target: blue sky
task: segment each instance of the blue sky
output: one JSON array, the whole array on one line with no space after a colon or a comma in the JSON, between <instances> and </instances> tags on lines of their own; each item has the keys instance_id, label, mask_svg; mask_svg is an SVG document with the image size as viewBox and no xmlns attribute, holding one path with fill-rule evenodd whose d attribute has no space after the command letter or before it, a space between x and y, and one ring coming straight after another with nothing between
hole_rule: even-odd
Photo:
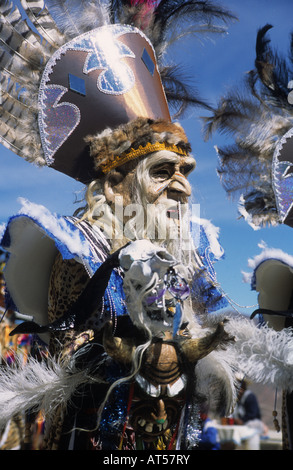
<instances>
[{"instance_id":1,"label":"blue sky","mask_svg":"<svg viewBox=\"0 0 293 470\"><path fill-rule=\"evenodd\" d=\"M242 271L248 271L247 260L260 252L258 245L263 240L269 247L280 248L292 255L291 243L293 235L292 229L285 226L267 228L255 231L242 220L238 220L236 203L229 202L216 174L217 156L213 146L227 143L223 137L217 134L208 142L203 141L199 116L205 113L195 111L193 115L181 121L185 128L192 145L194 155L197 161L197 167L191 178L195 202L200 204L200 215L209 220L220 229L220 241L225 251L225 259L216 264L217 277L223 289L234 302L244 307L257 304L257 293L251 292L250 286L242 282ZM225 0L217 2L230 9L240 19L230 26L227 34L201 42L194 40L184 48L184 60L193 72L197 87L201 94L214 104L226 90L238 84L247 71L253 67L254 59L255 38L258 28L270 22L274 27L270 32L272 43L281 51L286 53L289 47L289 34L293 28L293 0ZM17 213L20 207L18 197L24 197L35 203L42 204L52 211L64 214L72 214L75 207L74 200L83 192L83 186L68 177L48 168L39 169L34 167L0 146L0 224L5 223L11 215ZM250 313L254 308L239 308L239 310Z\"/></svg>"}]
</instances>

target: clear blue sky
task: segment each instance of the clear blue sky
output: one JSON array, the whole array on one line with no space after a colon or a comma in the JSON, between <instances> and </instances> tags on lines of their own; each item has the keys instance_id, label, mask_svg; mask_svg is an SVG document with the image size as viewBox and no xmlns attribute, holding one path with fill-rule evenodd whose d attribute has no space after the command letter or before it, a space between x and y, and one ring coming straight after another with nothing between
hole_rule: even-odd
<instances>
[{"instance_id":1,"label":"clear blue sky","mask_svg":"<svg viewBox=\"0 0 293 470\"><path fill-rule=\"evenodd\" d=\"M225 259L216 264L218 280L227 294L239 305L249 306L257 303L256 293L250 291L250 286L243 283L241 271L247 271L247 259L259 253L258 243L265 241L268 246L282 249L292 255L291 243L293 232L289 227L283 226L268 228L255 231L242 220L237 220L238 214L236 204L228 200L216 174L217 156L213 146L226 143L223 137L216 135L207 143L202 140L201 123L199 117L203 112L194 112L193 115L181 121L186 130L193 147L193 153L197 160L197 167L191 178L195 202L199 203L201 216L208 219L220 228L220 240L225 252ZM289 34L293 27L293 0L225 0L217 2L228 8L238 16L239 20L230 26L226 35L214 37L201 43L194 40L184 48L184 60L192 70L198 88L203 96L213 103L229 88L236 85L246 72L253 67L256 30L267 23L271 23L274 27L270 33L273 44L281 51L286 53L289 47ZM4 148L0 146L0 224L5 223L10 216L18 212L20 207L17 199L22 196L33 202L44 205L52 211L64 214L71 214L75 208L74 200L83 189L82 185L59 173L47 168L41 169L35 168ZM254 309L239 309L249 313Z\"/></svg>"}]
</instances>

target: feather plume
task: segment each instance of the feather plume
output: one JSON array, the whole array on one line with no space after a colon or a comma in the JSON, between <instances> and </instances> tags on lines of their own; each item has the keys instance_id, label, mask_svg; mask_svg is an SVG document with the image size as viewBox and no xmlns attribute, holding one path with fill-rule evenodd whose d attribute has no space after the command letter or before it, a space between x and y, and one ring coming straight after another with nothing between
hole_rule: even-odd
<instances>
[{"instance_id":1,"label":"feather plume","mask_svg":"<svg viewBox=\"0 0 293 470\"><path fill-rule=\"evenodd\" d=\"M42 56L51 53L50 49L46 48L46 43L43 41L41 45L41 39L39 35L30 27L17 6L13 6L13 2L10 2L10 9L4 11L0 9L1 23L4 24L7 29L10 28L10 32L11 38L18 36L20 44L22 41L22 48L27 46L29 49L29 55L38 63L43 60ZM3 39L2 33L0 33L0 34Z\"/></svg>"},{"instance_id":2,"label":"feather plume","mask_svg":"<svg viewBox=\"0 0 293 470\"><path fill-rule=\"evenodd\" d=\"M11 54L4 50L0 48L0 65L1 79L5 76L8 80L12 77L16 83L25 84L26 87L30 85L31 89L33 86L37 93L36 83L38 80L39 75L36 71L32 69L18 57Z\"/></svg>"},{"instance_id":3,"label":"feather plume","mask_svg":"<svg viewBox=\"0 0 293 470\"><path fill-rule=\"evenodd\" d=\"M210 109L208 102L202 98L194 86L190 86L184 72L183 67L178 64L174 67L166 62L166 56L174 43L178 43L181 38L190 35L197 37L205 34L224 33L228 23L237 19L232 13L213 2L192 0L150 0L146 1L138 0L123 1L113 0L111 11L113 12L112 21L118 21L122 23L131 24L142 30L150 39L154 47L163 84L173 117L180 118L188 108L194 106Z\"/></svg>"},{"instance_id":4,"label":"feather plume","mask_svg":"<svg viewBox=\"0 0 293 470\"><path fill-rule=\"evenodd\" d=\"M28 106L23 103L10 95L9 93L5 92L1 93L2 105L3 110L7 111L11 115L17 119L21 119L24 118L29 109Z\"/></svg>"},{"instance_id":5,"label":"feather plume","mask_svg":"<svg viewBox=\"0 0 293 470\"><path fill-rule=\"evenodd\" d=\"M34 67L39 67L41 62L43 59L43 55L41 49L36 47L36 43L34 35L30 35L30 40L26 37L29 31L29 27L21 28L17 28L17 24L21 26L27 23L24 23L18 10L17 15L17 22L13 21L13 18L8 17L4 17L2 22L0 24L0 41L1 47L5 47L10 51L16 53L16 54Z\"/></svg>"},{"instance_id":6,"label":"feather plume","mask_svg":"<svg viewBox=\"0 0 293 470\"><path fill-rule=\"evenodd\" d=\"M293 366L293 349L292 328L286 328L278 332L264 324L260 326L244 315L229 313L210 316L205 320L206 326L213 327L219 322L225 320L225 332L234 337L234 341L222 349L216 350L197 363L196 370L198 385L203 388L198 391L204 393L207 389L211 396L213 409L218 412L223 404L226 410L231 412L236 399L234 382L236 373L240 373L256 383L269 384L289 392L293 390L292 370Z\"/></svg>"},{"instance_id":7,"label":"feather plume","mask_svg":"<svg viewBox=\"0 0 293 470\"><path fill-rule=\"evenodd\" d=\"M234 383L234 378L235 368L233 368L225 351L218 350L213 352L199 361L196 366L197 388L198 393L208 398L210 412L214 413L221 416L228 415L232 412L236 399L236 389Z\"/></svg>"},{"instance_id":8,"label":"feather plume","mask_svg":"<svg viewBox=\"0 0 293 470\"><path fill-rule=\"evenodd\" d=\"M198 391L204 394L208 392L213 411L225 413L232 411L236 399L234 382L236 372L244 374L247 378L257 383L268 384L289 391L293 390L292 370L293 366L293 349L292 328L277 331L265 325L259 326L243 315L230 313L214 315L209 317L205 320L206 326L213 327L220 321L226 320L225 327L226 332L235 338L224 350L218 349L209 354L206 358L199 361L196 367L196 373L198 380Z\"/></svg>"},{"instance_id":9,"label":"feather plume","mask_svg":"<svg viewBox=\"0 0 293 470\"><path fill-rule=\"evenodd\" d=\"M83 0L47 0L47 6L59 29L66 39L66 42L81 34L82 34L90 30L104 25L109 23L109 17L106 3L101 1Z\"/></svg>"},{"instance_id":10,"label":"feather plume","mask_svg":"<svg viewBox=\"0 0 293 470\"><path fill-rule=\"evenodd\" d=\"M272 161L277 142L293 125L293 109L288 100L288 83L292 74L293 48L287 60L272 50L267 34L272 26L266 25L258 31L256 42L256 49L255 68L248 73L243 82L242 87L229 93L219 101L217 108L213 110L212 116L203 118L205 136L207 140L217 131L233 139L234 143L218 150L220 162L218 172L224 188L229 196L239 198L239 213L255 228L267 225L275 225L279 223L279 218L272 180Z\"/></svg>"},{"instance_id":11,"label":"feather plume","mask_svg":"<svg viewBox=\"0 0 293 470\"><path fill-rule=\"evenodd\" d=\"M200 32L201 28L205 31L209 28L211 32L217 31L222 33L226 31L225 24L231 20L235 20L235 16L230 12L213 2L207 1L200 1L192 0L187 2L183 0L162 0L158 5L154 13L155 17L154 24L158 27L159 33L157 42L154 41L154 45L163 43L167 38L171 30L178 27L178 20L180 17L180 29L182 29L183 24L188 27L187 31L193 32L195 24ZM221 26L216 27L218 21Z\"/></svg>"},{"instance_id":12,"label":"feather plume","mask_svg":"<svg viewBox=\"0 0 293 470\"><path fill-rule=\"evenodd\" d=\"M14 152L26 160L32 163L36 163L41 166L45 164L45 161L41 159L37 160L37 157L40 153L40 142L37 125L33 116L30 120L28 114L25 120L20 120L12 115L8 112L2 109L0 113L0 131L1 141L5 147ZM36 156L32 151L35 147ZM26 131L24 135L24 130Z\"/></svg>"},{"instance_id":13,"label":"feather plume","mask_svg":"<svg viewBox=\"0 0 293 470\"><path fill-rule=\"evenodd\" d=\"M85 383L102 382L104 380L97 375L93 377L87 368L80 369L75 366L78 359L78 352L71 361L69 365L65 366L60 360L49 358L39 361L31 357L26 364L18 357L14 367L0 367L0 430L3 429L9 420L18 413L23 413L27 411L32 410L37 412L42 410L48 423L58 407L65 407L76 393L79 386Z\"/></svg>"},{"instance_id":14,"label":"feather plume","mask_svg":"<svg viewBox=\"0 0 293 470\"><path fill-rule=\"evenodd\" d=\"M244 317L240 317L231 318L225 327L226 331L235 336L235 342L232 346L228 346L226 353L237 370L241 372L251 380L258 383L269 384L288 391L293 391L292 369L293 367L293 351L292 328L286 328L280 331L277 331L267 326L256 326L254 322Z\"/></svg>"},{"instance_id":15,"label":"feather plume","mask_svg":"<svg viewBox=\"0 0 293 470\"><path fill-rule=\"evenodd\" d=\"M202 98L194 86L192 86L187 78L187 74L184 73L182 79L181 74L180 65L174 66L166 66L161 68L161 77L169 106L174 118L183 117L185 112L191 105L201 107L205 109L212 109L208 102Z\"/></svg>"}]
</instances>

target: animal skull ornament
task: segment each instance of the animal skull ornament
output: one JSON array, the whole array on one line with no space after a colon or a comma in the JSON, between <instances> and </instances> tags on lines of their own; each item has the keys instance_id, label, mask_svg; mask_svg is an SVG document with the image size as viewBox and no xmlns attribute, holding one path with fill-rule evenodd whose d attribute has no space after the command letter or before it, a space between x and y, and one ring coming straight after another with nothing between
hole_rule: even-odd
<instances>
[{"instance_id":1,"label":"animal skull ornament","mask_svg":"<svg viewBox=\"0 0 293 470\"><path fill-rule=\"evenodd\" d=\"M140 328L143 326L148 329L155 335L159 328L162 332L172 328L176 304L186 299L189 294L189 288L185 279L182 274L186 274L184 267L179 265L175 259L165 248L159 247L146 240L140 240L132 243L122 249L119 257L120 265L124 271L123 287L125 292L128 311L133 323ZM180 321L184 322L184 314Z\"/></svg>"},{"instance_id":2,"label":"animal skull ornament","mask_svg":"<svg viewBox=\"0 0 293 470\"><path fill-rule=\"evenodd\" d=\"M121 250L119 257L120 266L122 267L127 274L126 278L129 277L132 281L136 280L141 286L147 286L152 281L154 273L157 273L158 277L162 278L165 274L168 268L177 264L175 259L165 248L159 247L147 240L139 240L131 243Z\"/></svg>"}]
</instances>

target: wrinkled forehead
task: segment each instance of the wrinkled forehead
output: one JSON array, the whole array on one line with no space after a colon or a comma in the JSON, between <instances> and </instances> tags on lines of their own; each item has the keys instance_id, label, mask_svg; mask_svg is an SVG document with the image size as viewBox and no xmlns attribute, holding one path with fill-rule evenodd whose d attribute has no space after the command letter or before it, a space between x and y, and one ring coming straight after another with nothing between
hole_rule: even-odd
<instances>
[{"instance_id":1,"label":"wrinkled forehead","mask_svg":"<svg viewBox=\"0 0 293 470\"><path fill-rule=\"evenodd\" d=\"M168 151L162 151L153 154L147 157L146 162L147 168L149 169L166 164L169 164L190 167L189 172L194 170L196 166L196 161L192 155L184 156Z\"/></svg>"}]
</instances>

